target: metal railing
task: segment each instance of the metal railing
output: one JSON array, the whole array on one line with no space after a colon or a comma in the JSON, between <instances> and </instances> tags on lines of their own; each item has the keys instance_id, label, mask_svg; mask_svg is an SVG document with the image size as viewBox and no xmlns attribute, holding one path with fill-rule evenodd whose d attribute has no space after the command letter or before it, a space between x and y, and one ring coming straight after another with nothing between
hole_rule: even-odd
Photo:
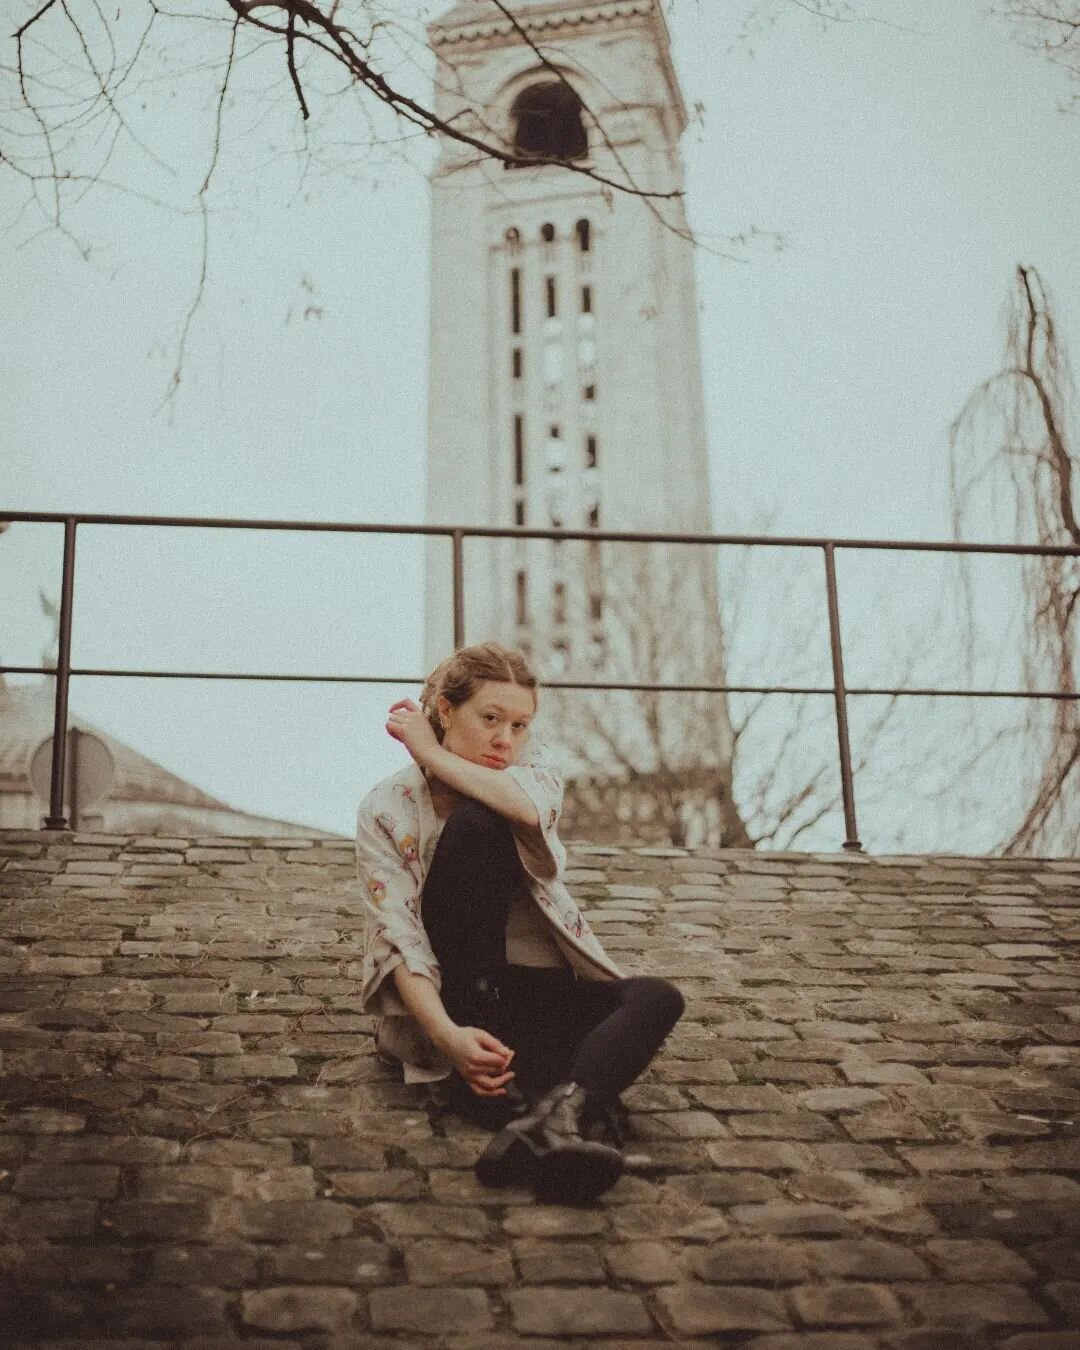
<instances>
[{"instance_id":1,"label":"metal railing","mask_svg":"<svg viewBox=\"0 0 1080 1350\"><path fill-rule=\"evenodd\" d=\"M1080 691L1050 691L924 688L848 687L845 680L836 563L838 551L884 551L1027 556L1079 556L1080 548L1065 546L843 539L793 536L772 536L427 525L423 526L278 520L0 511L0 522L56 524L65 527L57 667L0 666L0 674L43 674L56 676L49 815L43 820L47 829L67 829L64 807L69 687L72 676L269 681L335 684L420 684L424 677L378 675L349 676L95 668L76 668L70 664L77 530L80 525L394 535L446 538L451 542L454 646L465 642L464 544L467 538L512 538L611 543L670 544L814 549L822 552L833 680L831 686L816 686L544 680L545 687L579 690L625 690L641 692L831 695L834 701L845 830L843 849L860 853L846 700L853 696L952 697L1071 700L1080 697Z\"/></svg>"}]
</instances>

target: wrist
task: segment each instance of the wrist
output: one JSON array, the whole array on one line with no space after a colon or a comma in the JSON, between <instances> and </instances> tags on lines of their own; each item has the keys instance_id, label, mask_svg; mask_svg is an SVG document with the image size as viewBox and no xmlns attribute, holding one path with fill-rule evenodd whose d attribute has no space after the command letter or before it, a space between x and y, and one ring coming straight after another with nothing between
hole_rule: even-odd
<instances>
[{"instance_id":1,"label":"wrist","mask_svg":"<svg viewBox=\"0 0 1080 1350\"><path fill-rule=\"evenodd\" d=\"M444 1053L448 1053L454 1039L457 1034L461 1029L458 1025L448 1019L445 1023L441 1023L428 1031L429 1038L437 1048Z\"/></svg>"},{"instance_id":2,"label":"wrist","mask_svg":"<svg viewBox=\"0 0 1080 1350\"><path fill-rule=\"evenodd\" d=\"M440 762L446 763L445 757L450 755L439 742L435 742L429 746L422 748L417 755L417 760L421 767L437 777L437 767Z\"/></svg>"}]
</instances>

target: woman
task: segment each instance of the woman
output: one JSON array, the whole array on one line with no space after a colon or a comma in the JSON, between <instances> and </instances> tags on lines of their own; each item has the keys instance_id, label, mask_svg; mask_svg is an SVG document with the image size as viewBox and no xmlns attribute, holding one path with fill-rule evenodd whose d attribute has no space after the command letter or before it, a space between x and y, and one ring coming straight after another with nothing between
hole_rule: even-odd
<instances>
[{"instance_id":1,"label":"woman","mask_svg":"<svg viewBox=\"0 0 1080 1350\"><path fill-rule=\"evenodd\" d=\"M376 1048L403 1063L405 1082L447 1080L455 1109L498 1132L475 1166L484 1184L530 1183L545 1200L593 1199L616 1182L624 1167L616 1121L620 1095L644 1070L683 1011L683 998L672 983L651 977L626 978L608 957L560 880L566 853L556 834L563 785L535 743L530 728L537 710L537 681L521 653L487 643L460 649L431 672L418 705L406 699L392 705L385 729L409 751L412 763L378 784L359 805L357 846L367 922L361 999L364 1011L377 1014Z\"/></svg>"}]
</instances>

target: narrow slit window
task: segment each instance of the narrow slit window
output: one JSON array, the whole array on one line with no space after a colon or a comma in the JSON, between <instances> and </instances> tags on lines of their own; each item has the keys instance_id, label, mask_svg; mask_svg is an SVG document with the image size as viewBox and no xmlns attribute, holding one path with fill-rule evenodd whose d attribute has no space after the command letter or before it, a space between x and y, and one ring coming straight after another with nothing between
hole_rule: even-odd
<instances>
[{"instance_id":1,"label":"narrow slit window","mask_svg":"<svg viewBox=\"0 0 1080 1350\"><path fill-rule=\"evenodd\" d=\"M599 505L595 504L589 509L587 518L589 528L596 529L600 528L600 512Z\"/></svg>"},{"instance_id":2,"label":"narrow slit window","mask_svg":"<svg viewBox=\"0 0 1080 1350\"><path fill-rule=\"evenodd\" d=\"M581 312L587 314L592 313L592 287L589 285L584 285L581 291Z\"/></svg>"},{"instance_id":3,"label":"narrow slit window","mask_svg":"<svg viewBox=\"0 0 1080 1350\"><path fill-rule=\"evenodd\" d=\"M553 318L557 316L557 295L556 280L554 276L548 276L546 279L546 308L548 317Z\"/></svg>"},{"instance_id":4,"label":"narrow slit window","mask_svg":"<svg viewBox=\"0 0 1080 1350\"><path fill-rule=\"evenodd\" d=\"M598 453L597 436L591 435L586 438L586 468L595 468L598 464Z\"/></svg>"},{"instance_id":5,"label":"narrow slit window","mask_svg":"<svg viewBox=\"0 0 1080 1350\"><path fill-rule=\"evenodd\" d=\"M595 384L586 384L583 389L583 397L584 401L589 402L595 401L596 395L596 388Z\"/></svg>"},{"instance_id":6,"label":"narrow slit window","mask_svg":"<svg viewBox=\"0 0 1080 1350\"><path fill-rule=\"evenodd\" d=\"M553 619L556 624L566 624L566 587L564 583L556 582L553 589Z\"/></svg>"},{"instance_id":7,"label":"narrow slit window","mask_svg":"<svg viewBox=\"0 0 1080 1350\"><path fill-rule=\"evenodd\" d=\"M588 253L591 249L591 226L589 220L585 219L581 219L576 222L575 229L579 250L583 253Z\"/></svg>"},{"instance_id":8,"label":"narrow slit window","mask_svg":"<svg viewBox=\"0 0 1080 1350\"><path fill-rule=\"evenodd\" d=\"M596 621L600 621L603 617L603 598L600 593L594 592L590 594L589 603L589 615L591 620Z\"/></svg>"},{"instance_id":9,"label":"narrow slit window","mask_svg":"<svg viewBox=\"0 0 1080 1350\"><path fill-rule=\"evenodd\" d=\"M511 323L512 331L516 336L522 332L521 277L521 268L512 268L511 273Z\"/></svg>"},{"instance_id":10,"label":"narrow slit window","mask_svg":"<svg viewBox=\"0 0 1080 1350\"><path fill-rule=\"evenodd\" d=\"M525 478L524 451L524 420L521 414L514 416L514 478L515 486L520 487L524 485Z\"/></svg>"},{"instance_id":11,"label":"narrow slit window","mask_svg":"<svg viewBox=\"0 0 1080 1350\"><path fill-rule=\"evenodd\" d=\"M515 525L521 527L525 526L526 522L525 500L519 499L514 503L514 515Z\"/></svg>"},{"instance_id":12,"label":"narrow slit window","mask_svg":"<svg viewBox=\"0 0 1080 1350\"><path fill-rule=\"evenodd\" d=\"M516 620L519 625L525 625L528 621L527 590L527 579L526 574L522 569L516 572Z\"/></svg>"},{"instance_id":13,"label":"narrow slit window","mask_svg":"<svg viewBox=\"0 0 1080 1350\"><path fill-rule=\"evenodd\" d=\"M521 347L515 347L512 352L512 375L514 379L519 379L523 378L523 355Z\"/></svg>"}]
</instances>

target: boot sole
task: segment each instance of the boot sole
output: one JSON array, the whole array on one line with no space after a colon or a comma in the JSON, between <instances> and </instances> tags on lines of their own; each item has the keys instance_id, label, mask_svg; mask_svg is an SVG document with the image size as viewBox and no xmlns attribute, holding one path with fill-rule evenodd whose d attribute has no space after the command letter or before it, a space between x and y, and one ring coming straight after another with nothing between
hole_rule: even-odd
<instances>
[{"instance_id":1,"label":"boot sole","mask_svg":"<svg viewBox=\"0 0 1080 1350\"><path fill-rule=\"evenodd\" d=\"M535 1180L538 1161L538 1146L526 1135L507 1126L498 1133L483 1151L474 1166L474 1173L481 1184L490 1188L512 1185L530 1186Z\"/></svg>"},{"instance_id":2,"label":"boot sole","mask_svg":"<svg viewBox=\"0 0 1080 1350\"><path fill-rule=\"evenodd\" d=\"M570 1148L547 1151L536 1162L534 1184L536 1195L539 1200L552 1203L588 1203L611 1188L623 1174L624 1160L621 1154L614 1150L586 1150Z\"/></svg>"}]
</instances>

